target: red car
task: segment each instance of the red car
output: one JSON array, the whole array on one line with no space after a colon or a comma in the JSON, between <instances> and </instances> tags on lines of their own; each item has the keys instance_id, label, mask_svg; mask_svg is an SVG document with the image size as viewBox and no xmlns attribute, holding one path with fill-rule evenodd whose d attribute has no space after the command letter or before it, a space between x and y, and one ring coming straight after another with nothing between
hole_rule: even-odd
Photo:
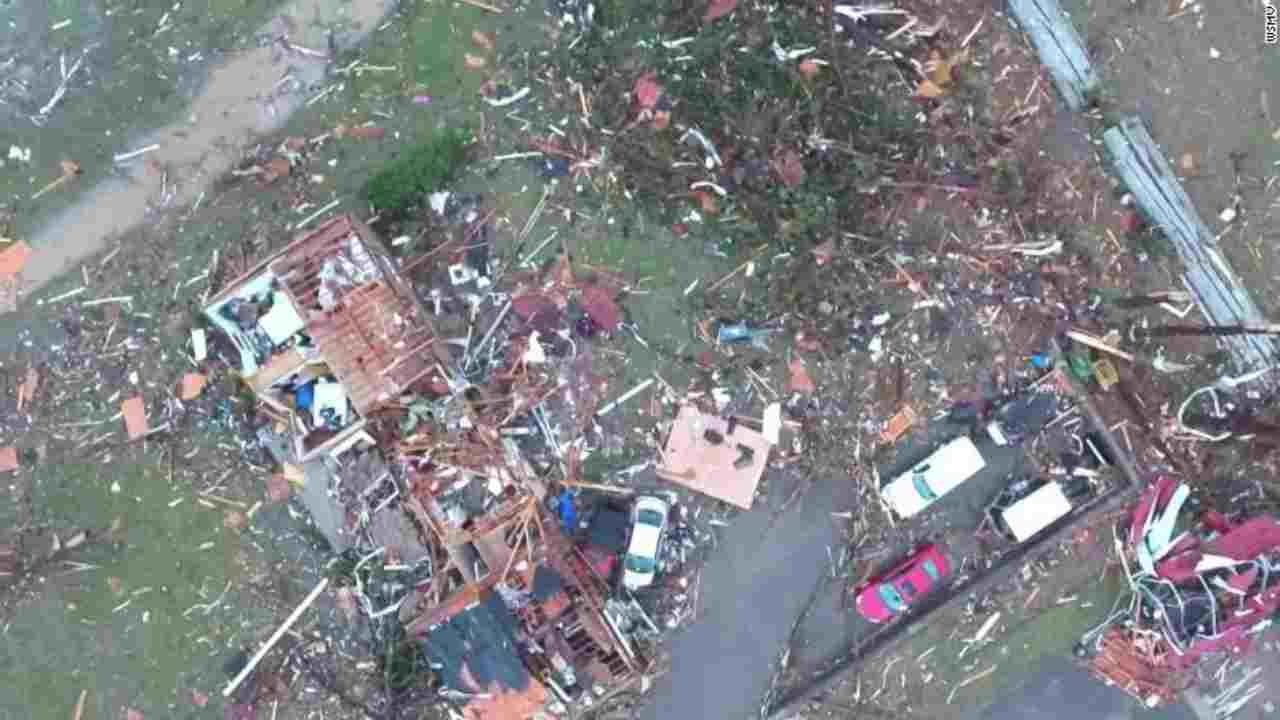
<instances>
[{"instance_id":1,"label":"red car","mask_svg":"<svg viewBox=\"0 0 1280 720\"><path fill-rule=\"evenodd\" d=\"M890 570L870 580L856 591L855 606L859 614L871 622L878 623L884 622L904 613L920 598L937 588L951 575L952 567L938 545L930 544L917 549L912 555Z\"/></svg>"}]
</instances>

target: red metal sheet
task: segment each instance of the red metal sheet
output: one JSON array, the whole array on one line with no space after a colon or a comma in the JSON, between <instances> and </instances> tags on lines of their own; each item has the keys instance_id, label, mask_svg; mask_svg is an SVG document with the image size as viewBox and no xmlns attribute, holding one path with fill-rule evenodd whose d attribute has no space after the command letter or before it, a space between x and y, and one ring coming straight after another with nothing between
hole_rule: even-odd
<instances>
[{"instance_id":1,"label":"red metal sheet","mask_svg":"<svg viewBox=\"0 0 1280 720\"><path fill-rule=\"evenodd\" d=\"M1280 548L1280 525L1272 517L1260 516L1245 521L1229 532L1205 544L1204 549L1205 554L1215 554L1242 561L1254 559L1265 552Z\"/></svg>"},{"instance_id":2,"label":"red metal sheet","mask_svg":"<svg viewBox=\"0 0 1280 720\"><path fill-rule=\"evenodd\" d=\"M1260 571L1255 567L1250 567L1247 571L1240 573L1228 578L1227 583L1230 588L1242 593L1247 592L1256 580Z\"/></svg>"},{"instance_id":3,"label":"red metal sheet","mask_svg":"<svg viewBox=\"0 0 1280 720\"><path fill-rule=\"evenodd\" d=\"M1135 547L1145 533L1147 523L1153 507L1159 508L1167 502L1178 483L1169 476L1159 476L1142 494L1131 518L1129 541Z\"/></svg>"},{"instance_id":4,"label":"red metal sheet","mask_svg":"<svg viewBox=\"0 0 1280 720\"><path fill-rule=\"evenodd\" d=\"M1156 575L1169 580L1176 584L1181 584L1195 578L1197 574L1195 569L1203 555L1195 550L1168 557L1156 565Z\"/></svg>"}]
</instances>

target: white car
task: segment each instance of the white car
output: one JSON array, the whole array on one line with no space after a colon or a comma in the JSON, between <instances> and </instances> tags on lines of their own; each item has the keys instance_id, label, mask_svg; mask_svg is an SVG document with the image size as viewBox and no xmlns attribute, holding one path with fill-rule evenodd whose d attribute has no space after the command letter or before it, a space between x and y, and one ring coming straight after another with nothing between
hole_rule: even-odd
<instances>
[{"instance_id":1,"label":"white car","mask_svg":"<svg viewBox=\"0 0 1280 720\"><path fill-rule=\"evenodd\" d=\"M947 443L915 466L895 478L881 489L881 496L894 512L904 518L910 517L924 510L938 499L976 474L985 467L985 461L970 438L962 436Z\"/></svg>"},{"instance_id":2,"label":"white car","mask_svg":"<svg viewBox=\"0 0 1280 720\"><path fill-rule=\"evenodd\" d=\"M666 528L670 507L668 503L658 498L650 496L641 496L635 502L632 509L632 528L628 549L623 561L623 573L622 584L628 589L632 590L647 586L653 582L657 568L659 547Z\"/></svg>"}]
</instances>

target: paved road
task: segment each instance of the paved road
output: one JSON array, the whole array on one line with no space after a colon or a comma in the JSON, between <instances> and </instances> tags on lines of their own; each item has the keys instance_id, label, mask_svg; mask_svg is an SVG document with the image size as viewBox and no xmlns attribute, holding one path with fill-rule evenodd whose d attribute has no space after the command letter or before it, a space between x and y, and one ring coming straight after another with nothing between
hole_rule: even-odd
<instances>
[{"instance_id":1,"label":"paved road","mask_svg":"<svg viewBox=\"0 0 1280 720\"><path fill-rule=\"evenodd\" d=\"M719 545L704 568L702 617L672 640L673 670L657 680L640 717L644 720L669 720L673 718L732 720L757 717L779 653L793 621L828 567L827 548L843 537L829 513L849 508L857 492L850 482L829 481L816 484L789 510L775 519L772 515L794 488L794 480L770 481L769 499L735 520L720 536Z\"/></svg>"},{"instance_id":2,"label":"paved road","mask_svg":"<svg viewBox=\"0 0 1280 720\"><path fill-rule=\"evenodd\" d=\"M1041 662L1038 674L1026 685L987 708L960 715L960 720L1118 720L1197 720L1195 716L1185 704L1153 711L1148 710L1120 691L1097 681L1085 671L1066 658L1047 658Z\"/></svg>"},{"instance_id":3,"label":"paved road","mask_svg":"<svg viewBox=\"0 0 1280 720\"><path fill-rule=\"evenodd\" d=\"M845 538L829 513L852 508L858 492L851 480L816 483L789 511L775 518L775 512L795 488L796 479L770 480L767 501L757 501L756 509L737 518L721 535L718 547L703 570L703 615L672 641L673 671L658 680L640 717L646 720L681 718L714 718L721 720L757 717L778 657L792 625L828 569L827 548L838 549ZM839 588L828 588L816 603L810 619L801 630L796 662L810 663L827 658L869 627L840 603ZM983 448L990 456L990 466L954 494L944 518L930 512L930 526L974 526L984 505L1015 469L1022 455L1019 450ZM956 434L956 430L940 427L932 446Z\"/></svg>"}]
</instances>

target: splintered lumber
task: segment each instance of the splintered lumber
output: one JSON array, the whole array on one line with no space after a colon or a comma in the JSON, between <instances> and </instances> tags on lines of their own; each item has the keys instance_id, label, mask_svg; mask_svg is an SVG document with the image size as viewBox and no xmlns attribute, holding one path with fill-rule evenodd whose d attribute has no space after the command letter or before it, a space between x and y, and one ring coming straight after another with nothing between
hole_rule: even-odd
<instances>
[{"instance_id":1,"label":"splintered lumber","mask_svg":"<svg viewBox=\"0 0 1280 720\"><path fill-rule=\"evenodd\" d=\"M1105 342L1098 338L1083 332L1073 330L1066 333L1067 337L1090 347L1115 356L1130 362L1135 362L1135 356L1132 354L1115 347Z\"/></svg>"},{"instance_id":2,"label":"splintered lumber","mask_svg":"<svg viewBox=\"0 0 1280 720\"><path fill-rule=\"evenodd\" d=\"M635 489L619 486L607 485L595 483L583 482L568 480L561 480L558 484L568 487L573 487L590 490L626 495L632 495L636 493Z\"/></svg>"},{"instance_id":3,"label":"splintered lumber","mask_svg":"<svg viewBox=\"0 0 1280 720\"><path fill-rule=\"evenodd\" d=\"M947 698L947 705L953 701L956 694L960 690L967 686L992 674L997 669L998 665L994 665L987 669L965 679L953 687Z\"/></svg>"},{"instance_id":4,"label":"splintered lumber","mask_svg":"<svg viewBox=\"0 0 1280 720\"><path fill-rule=\"evenodd\" d=\"M231 680L223 692L224 697L229 697L258 665L264 657L302 615L316 600L328 585L328 578L323 578L310 593L277 630L263 645L239 673L236 677Z\"/></svg>"},{"instance_id":5,"label":"splintered lumber","mask_svg":"<svg viewBox=\"0 0 1280 720\"><path fill-rule=\"evenodd\" d=\"M1047 67L1067 106L1076 112L1085 106L1091 93L1098 85L1098 77L1088 58L1088 54L1068 15L1061 9L1056 0L1010 0L1009 8L1038 51L1041 63Z\"/></svg>"},{"instance_id":6,"label":"splintered lumber","mask_svg":"<svg viewBox=\"0 0 1280 720\"><path fill-rule=\"evenodd\" d=\"M1184 279L1194 301L1211 325L1258 327L1268 323L1217 246L1217 240L1202 220L1140 118L1130 116L1118 126L1107 129L1103 138L1116 170L1135 198L1138 206L1164 233L1176 250L1186 269ZM1221 339L1241 372L1268 367L1275 362L1276 346L1272 337L1260 334L1241 334Z\"/></svg>"},{"instance_id":7,"label":"splintered lumber","mask_svg":"<svg viewBox=\"0 0 1280 720\"><path fill-rule=\"evenodd\" d=\"M75 707L73 715L73 720L81 720L85 706L88 690L86 689L82 689Z\"/></svg>"}]
</instances>

